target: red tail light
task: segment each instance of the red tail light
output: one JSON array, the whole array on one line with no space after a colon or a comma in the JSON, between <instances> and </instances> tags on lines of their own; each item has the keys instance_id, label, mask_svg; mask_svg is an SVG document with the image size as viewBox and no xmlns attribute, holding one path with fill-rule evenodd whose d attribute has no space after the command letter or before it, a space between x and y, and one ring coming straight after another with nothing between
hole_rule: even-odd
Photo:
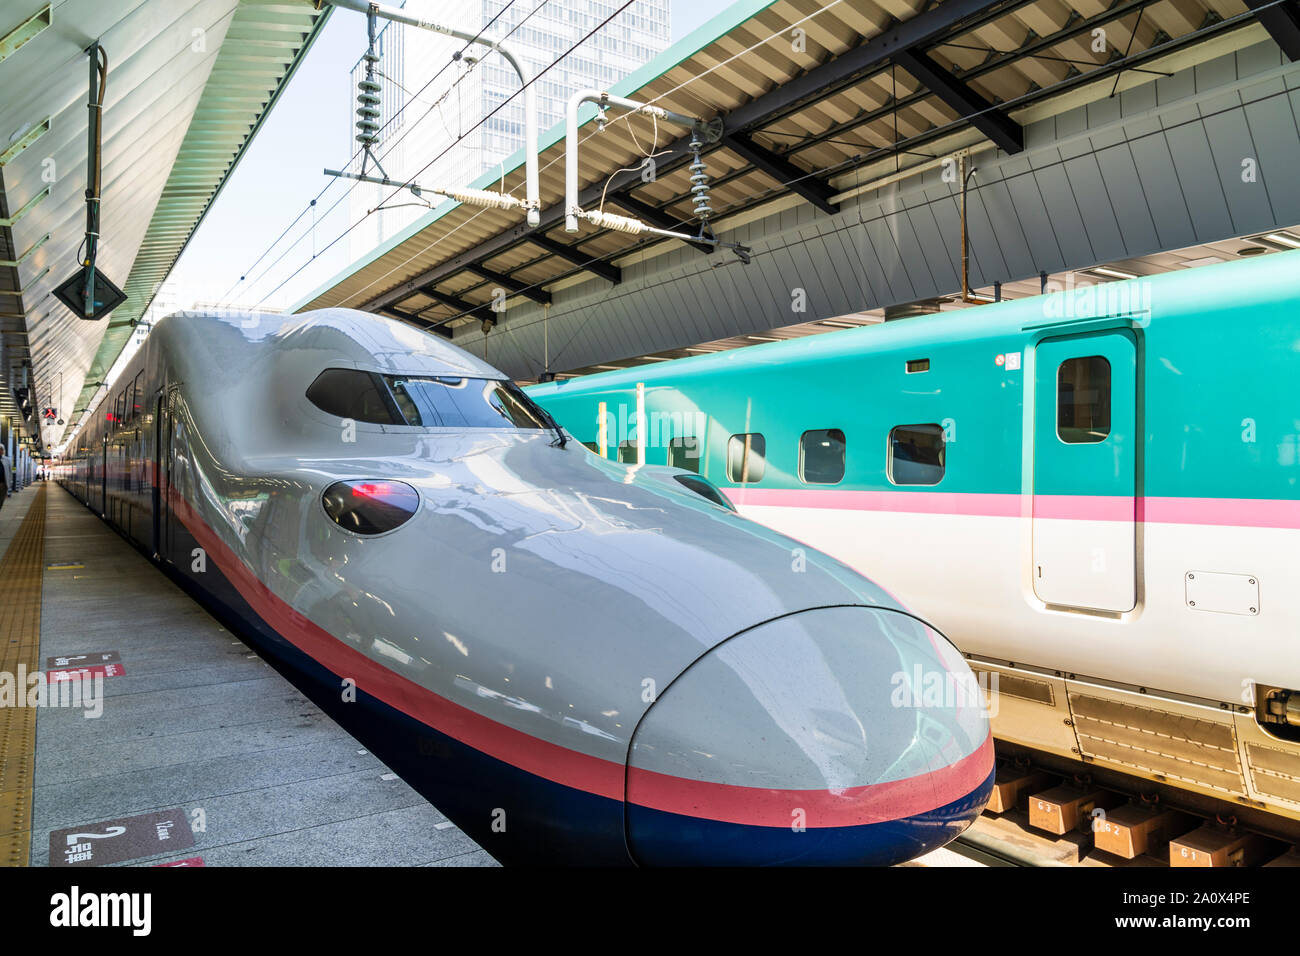
<instances>
[{"instance_id":1,"label":"red tail light","mask_svg":"<svg viewBox=\"0 0 1300 956\"><path fill-rule=\"evenodd\" d=\"M327 515L339 526L356 534L367 535L381 534L399 527L415 514L419 504L419 495L413 487L401 481L358 481L337 481L326 489L322 497L322 504Z\"/></svg>"}]
</instances>

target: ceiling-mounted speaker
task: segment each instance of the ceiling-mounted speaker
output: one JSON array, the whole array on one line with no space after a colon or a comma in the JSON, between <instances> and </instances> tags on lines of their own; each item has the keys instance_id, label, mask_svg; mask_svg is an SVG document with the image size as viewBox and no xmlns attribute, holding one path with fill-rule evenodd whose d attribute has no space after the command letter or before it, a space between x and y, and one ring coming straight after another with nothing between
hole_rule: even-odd
<instances>
[{"instance_id":1,"label":"ceiling-mounted speaker","mask_svg":"<svg viewBox=\"0 0 1300 956\"><path fill-rule=\"evenodd\" d=\"M86 299L86 274L84 268L78 271L54 290L54 295L79 318L85 320L97 320L103 318L126 300L127 296L96 268L92 269L93 282L90 303Z\"/></svg>"}]
</instances>

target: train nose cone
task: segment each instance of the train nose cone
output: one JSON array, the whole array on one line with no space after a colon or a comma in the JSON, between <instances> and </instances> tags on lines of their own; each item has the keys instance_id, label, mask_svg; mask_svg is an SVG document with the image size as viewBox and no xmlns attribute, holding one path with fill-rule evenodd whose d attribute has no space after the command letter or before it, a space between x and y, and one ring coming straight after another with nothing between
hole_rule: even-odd
<instances>
[{"instance_id":1,"label":"train nose cone","mask_svg":"<svg viewBox=\"0 0 1300 956\"><path fill-rule=\"evenodd\" d=\"M707 653L664 689L636 728L629 755L626 800L629 845L634 858L643 865L892 864L920 855L953 839L981 812L993 785L993 750L983 696L964 660L941 635L903 612L862 607L831 607L801 612L746 630Z\"/></svg>"}]
</instances>

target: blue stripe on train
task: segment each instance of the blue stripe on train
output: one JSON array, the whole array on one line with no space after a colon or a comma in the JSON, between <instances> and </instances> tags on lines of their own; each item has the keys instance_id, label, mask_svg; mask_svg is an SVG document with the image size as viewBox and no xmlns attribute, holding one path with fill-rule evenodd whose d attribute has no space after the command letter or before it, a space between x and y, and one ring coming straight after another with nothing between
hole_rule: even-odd
<instances>
[{"instance_id":1,"label":"blue stripe on train","mask_svg":"<svg viewBox=\"0 0 1300 956\"><path fill-rule=\"evenodd\" d=\"M992 791L995 773L991 774L968 795L932 811L897 820L851 827L811 828L798 833L790 827L765 827L700 819L632 804L627 809L631 849L636 860L643 865L669 866L852 865L888 866L916 857L949 842L980 814Z\"/></svg>"}]
</instances>

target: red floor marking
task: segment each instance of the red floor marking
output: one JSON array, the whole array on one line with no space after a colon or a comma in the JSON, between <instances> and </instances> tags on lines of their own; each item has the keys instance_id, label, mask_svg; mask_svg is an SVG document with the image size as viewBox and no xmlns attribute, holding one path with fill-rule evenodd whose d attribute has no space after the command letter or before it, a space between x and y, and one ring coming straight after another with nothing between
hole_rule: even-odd
<instances>
[{"instance_id":1,"label":"red floor marking","mask_svg":"<svg viewBox=\"0 0 1300 956\"><path fill-rule=\"evenodd\" d=\"M126 673L123 665L119 663L100 665L94 665L87 667L50 670L46 672L47 683L63 682L79 680L85 677L101 676L105 677L118 676Z\"/></svg>"}]
</instances>

